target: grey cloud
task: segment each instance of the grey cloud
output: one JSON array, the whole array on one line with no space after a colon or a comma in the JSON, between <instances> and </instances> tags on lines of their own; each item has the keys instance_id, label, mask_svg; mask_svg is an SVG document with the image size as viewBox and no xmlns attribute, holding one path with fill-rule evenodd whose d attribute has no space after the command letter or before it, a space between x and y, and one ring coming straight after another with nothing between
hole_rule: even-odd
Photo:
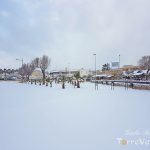
<instances>
[{"instance_id":1,"label":"grey cloud","mask_svg":"<svg viewBox=\"0 0 150 150\"><path fill-rule=\"evenodd\" d=\"M107 62L118 60L118 55L121 54L121 58L122 64L135 64L141 56L149 54L150 50L149 51L150 43L149 45L150 32L149 28L150 22L150 2L147 0L144 1L140 0L125 1L115 0L53 0L42 0L44 1L30 0L23 1L19 0L11 0L15 5L16 9L15 14L12 7L9 11L13 13L10 18L6 18L0 26L0 48L10 53L14 53L19 56L23 55L27 60L34 57L45 53L51 57L52 59L53 68L64 68L69 62L73 68L78 68L82 67L89 68L93 68L93 59L92 54L97 52L98 62L99 66Z\"/></svg>"}]
</instances>

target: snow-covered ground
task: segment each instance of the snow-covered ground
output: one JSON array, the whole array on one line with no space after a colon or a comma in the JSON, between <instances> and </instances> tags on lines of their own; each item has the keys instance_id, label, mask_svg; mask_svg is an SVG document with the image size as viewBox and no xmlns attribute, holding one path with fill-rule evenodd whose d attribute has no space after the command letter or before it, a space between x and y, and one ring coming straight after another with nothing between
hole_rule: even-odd
<instances>
[{"instance_id":1,"label":"snow-covered ground","mask_svg":"<svg viewBox=\"0 0 150 150\"><path fill-rule=\"evenodd\" d=\"M144 140L150 140L150 91L132 90L133 89L126 90L122 87L116 87L111 91L110 86L100 85L98 91L94 91L94 84L90 83L86 83L82 84L80 89L75 89L69 85L63 90L60 85L56 85L52 88L44 86L24 84L12 82L0 82L0 150L119 150L123 149L130 150L150 150L150 145L135 145L135 143L126 145L120 145L117 138L123 138L127 140L135 140L139 139ZM145 131L147 131L147 136L145 132Z\"/></svg>"}]
</instances>

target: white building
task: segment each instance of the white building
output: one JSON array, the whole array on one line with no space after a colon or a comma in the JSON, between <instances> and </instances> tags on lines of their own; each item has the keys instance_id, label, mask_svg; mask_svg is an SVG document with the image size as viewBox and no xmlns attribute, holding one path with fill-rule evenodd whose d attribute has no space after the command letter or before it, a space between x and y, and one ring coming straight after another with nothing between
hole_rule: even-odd
<instances>
[{"instance_id":1,"label":"white building","mask_svg":"<svg viewBox=\"0 0 150 150\"><path fill-rule=\"evenodd\" d=\"M91 74L90 73L89 71L82 68L82 69L79 70L81 78L82 77L86 77Z\"/></svg>"},{"instance_id":2,"label":"white building","mask_svg":"<svg viewBox=\"0 0 150 150\"><path fill-rule=\"evenodd\" d=\"M79 72L81 77L88 77L86 76L91 75L91 72L82 68L83 69L76 70L72 70L68 71L64 70L66 71L51 71L50 75L52 75L54 77L58 77L62 75L64 75L70 77L74 76L75 74Z\"/></svg>"},{"instance_id":3,"label":"white building","mask_svg":"<svg viewBox=\"0 0 150 150\"><path fill-rule=\"evenodd\" d=\"M36 80L40 80L44 77L43 76L42 72L40 68L36 68L32 73L30 77L29 78L29 79Z\"/></svg>"}]
</instances>

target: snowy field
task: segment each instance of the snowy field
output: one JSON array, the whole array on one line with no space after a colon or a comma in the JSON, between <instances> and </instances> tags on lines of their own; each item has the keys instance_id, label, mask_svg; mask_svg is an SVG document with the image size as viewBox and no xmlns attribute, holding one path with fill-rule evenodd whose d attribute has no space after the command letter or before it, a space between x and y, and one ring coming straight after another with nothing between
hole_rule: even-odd
<instances>
[{"instance_id":1,"label":"snowy field","mask_svg":"<svg viewBox=\"0 0 150 150\"><path fill-rule=\"evenodd\" d=\"M140 138L145 139L150 139L150 91L131 90L133 89L126 90L122 87L117 87L112 91L109 86L103 85L99 85L99 90L95 92L93 83L86 83L82 84L80 89L75 89L68 84L65 90L61 89L61 85L56 85L52 88L44 86L24 84L9 82L0 82L0 150L123 150L150 150L150 145L146 144L140 145L133 144L121 145L117 139L118 138L123 138L127 140L135 140ZM135 135L135 130L138 134ZM145 133L147 130L147 136Z\"/></svg>"}]
</instances>

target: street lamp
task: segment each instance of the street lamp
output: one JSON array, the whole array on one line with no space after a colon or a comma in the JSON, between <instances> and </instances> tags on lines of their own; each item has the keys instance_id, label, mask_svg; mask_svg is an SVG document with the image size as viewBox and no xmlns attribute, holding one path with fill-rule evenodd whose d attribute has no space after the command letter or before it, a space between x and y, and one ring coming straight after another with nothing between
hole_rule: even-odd
<instances>
[{"instance_id":1,"label":"street lamp","mask_svg":"<svg viewBox=\"0 0 150 150\"><path fill-rule=\"evenodd\" d=\"M96 89L96 77L97 73L96 68L96 54L92 54L95 56L95 91Z\"/></svg>"},{"instance_id":2,"label":"street lamp","mask_svg":"<svg viewBox=\"0 0 150 150\"><path fill-rule=\"evenodd\" d=\"M22 62L22 66L23 66L23 58L21 59L16 58L18 59L15 60L20 61Z\"/></svg>"},{"instance_id":3,"label":"street lamp","mask_svg":"<svg viewBox=\"0 0 150 150\"><path fill-rule=\"evenodd\" d=\"M119 69L120 67L120 53L119 55Z\"/></svg>"},{"instance_id":4,"label":"street lamp","mask_svg":"<svg viewBox=\"0 0 150 150\"><path fill-rule=\"evenodd\" d=\"M6 80L7 79L6 74L6 69L4 69L4 80Z\"/></svg>"},{"instance_id":5,"label":"street lamp","mask_svg":"<svg viewBox=\"0 0 150 150\"><path fill-rule=\"evenodd\" d=\"M70 75L70 63L68 63L68 68L67 73L68 71L68 78Z\"/></svg>"}]
</instances>

